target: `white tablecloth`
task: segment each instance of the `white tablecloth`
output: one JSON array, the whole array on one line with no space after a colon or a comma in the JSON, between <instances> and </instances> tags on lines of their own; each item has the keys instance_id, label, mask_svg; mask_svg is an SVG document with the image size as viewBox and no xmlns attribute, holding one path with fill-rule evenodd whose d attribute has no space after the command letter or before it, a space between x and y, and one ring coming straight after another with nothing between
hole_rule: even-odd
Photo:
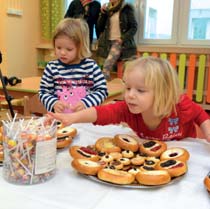
<instances>
[{"instance_id":1,"label":"white tablecloth","mask_svg":"<svg viewBox=\"0 0 210 209\"><path fill-rule=\"evenodd\" d=\"M206 190L203 183L204 178L210 170L210 145L205 140L197 139L186 139L182 141L177 141L167 142L168 147L172 147L177 146L185 148L190 152L191 156L188 162L188 173L179 181L159 188L139 189L120 188L106 185L92 181L78 174L70 165L71 158L67 149L59 151L57 157L57 171L55 176L50 180L44 183L35 185L16 185L9 183L2 178L2 168L0 168L0 208L5 209L92 209L114 209L118 208L123 209L160 209L164 208L177 209L182 209L186 208L195 209L210 209L210 195ZM129 133L130 129L119 126L94 126L91 124L77 124L72 126L77 128L79 133L72 144L85 145L93 144L100 136L113 136L120 133Z\"/></svg>"}]
</instances>

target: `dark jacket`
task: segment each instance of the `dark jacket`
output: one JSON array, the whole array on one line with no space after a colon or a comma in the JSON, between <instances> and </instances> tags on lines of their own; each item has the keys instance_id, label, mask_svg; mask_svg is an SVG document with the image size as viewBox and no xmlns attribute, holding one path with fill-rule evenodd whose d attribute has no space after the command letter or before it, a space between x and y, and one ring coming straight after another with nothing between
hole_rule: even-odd
<instances>
[{"instance_id":1,"label":"dark jacket","mask_svg":"<svg viewBox=\"0 0 210 209\"><path fill-rule=\"evenodd\" d=\"M84 8L81 3L80 0L73 0L70 4L66 13L64 17L67 18L67 17L78 18L84 18L87 22L89 27L90 39L90 43L92 43L93 38L94 26L96 28L97 21L99 16L101 5L98 1L92 1L89 5L89 10L88 15L85 15L85 11ZM98 37L99 33L98 33L96 29L96 35L98 39Z\"/></svg>"},{"instance_id":2,"label":"dark jacket","mask_svg":"<svg viewBox=\"0 0 210 209\"><path fill-rule=\"evenodd\" d=\"M137 22L135 17L134 8L129 4L124 4L120 10L120 14L119 19L120 17L120 22L121 38L123 42L122 45L122 50L121 54L120 59L125 60L130 59L130 58L135 56L137 50L135 42L134 37L137 31ZM108 13L100 13L99 18L97 22L97 29L100 33L98 42L98 46L97 55L100 57L106 58L108 55L111 46L111 42L109 40L109 31L110 19L108 15Z\"/></svg>"}]
</instances>

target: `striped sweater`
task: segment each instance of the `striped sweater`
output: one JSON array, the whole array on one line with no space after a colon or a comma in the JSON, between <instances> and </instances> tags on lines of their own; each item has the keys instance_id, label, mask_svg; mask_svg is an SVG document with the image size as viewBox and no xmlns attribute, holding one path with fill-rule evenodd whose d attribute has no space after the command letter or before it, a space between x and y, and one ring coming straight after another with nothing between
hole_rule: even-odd
<instances>
[{"instance_id":1,"label":"striped sweater","mask_svg":"<svg viewBox=\"0 0 210 209\"><path fill-rule=\"evenodd\" d=\"M94 60L89 58L85 58L78 64L67 65L58 60L54 60L49 62L46 67L43 73L40 84L39 95L40 100L48 111L53 111L53 108L57 100L58 100L57 91L62 89L65 86L70 88L75 87L82 86L86 88L87 95L81 100L87 108L88 107L100 105L108 96L108 92L105 78L101 70L97 64Z\"/></svg>"}]
</instances>

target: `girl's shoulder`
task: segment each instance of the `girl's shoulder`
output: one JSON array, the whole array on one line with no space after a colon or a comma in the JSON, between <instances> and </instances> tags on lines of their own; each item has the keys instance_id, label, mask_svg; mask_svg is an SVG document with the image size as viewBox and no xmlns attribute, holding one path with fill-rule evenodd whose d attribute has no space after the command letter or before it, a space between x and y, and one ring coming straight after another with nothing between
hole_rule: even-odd
<instances>
[{"instance_id":1,"label":"girl's shoulder","mask_svg":"<svg viewBox=\"0 0 210 209\"><path fill-rule=\"evenodd\" d=\"M94 59L90 58L85 58L81 61L83 62L96 63L96 61Z\"/></svg>"},{"instance_id":2,"label":"girl's shoulder","mask_svg":"<svg viewBox=\"0 0 210 209\"><path fill-rule=\"evenodd\" d=\"M83 65L87 66L85 65L92 66L97 66L95 65L99 66L98 65L94 59L90 58L84 58L81 62L80 64Z\"/></svg>"},{"instance_id":3,"label":"girl's shoulder","mask_svg":"<svg viewBox=\"0 0 210 209\"><path fill-rule=\"evenodd\" d=\"M199 112L200 112L204 111L201 106L196 103L189 98L186 94L182 94L184 95L181 95L179 103L176 106L176 110L177 112L180 116L181 117L186 119L187 120L189 119L190 121L190 118Z\"/></svg>"}]
</instances>

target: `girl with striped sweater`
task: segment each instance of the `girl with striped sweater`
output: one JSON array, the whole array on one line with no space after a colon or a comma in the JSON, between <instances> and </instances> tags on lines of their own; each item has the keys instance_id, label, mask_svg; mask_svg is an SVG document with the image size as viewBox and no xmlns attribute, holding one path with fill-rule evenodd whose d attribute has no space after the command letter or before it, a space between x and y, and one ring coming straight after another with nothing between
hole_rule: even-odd
<instances>
[{"instance_id":1,"label":"girl with striped sweater","mask_svg":"<svg viewBox=\"0 0 210 209\"><path fill-rule=\"evenodd\" d=\"M40 84L39 97L41 101L44 105L48 111L52 111L60 113L65 111L65 109L69 109L73 112L79 111L88 107L100 105L108 96L108 92L105 78L101 70L97 64L93 59L89 58L91 55L89 48L89 35L87 23L81 19L66 18L61 21L57 26L54 34L53 41L55 52L57 59L49 62L44 70ZM77 104L72 105L63 101L59 100L58 92L62 92L64 88L65 89L74 89L78 87L84 87L86 92L85 95L87 95L76 103Z\"/></svg>"}]
</instances>

